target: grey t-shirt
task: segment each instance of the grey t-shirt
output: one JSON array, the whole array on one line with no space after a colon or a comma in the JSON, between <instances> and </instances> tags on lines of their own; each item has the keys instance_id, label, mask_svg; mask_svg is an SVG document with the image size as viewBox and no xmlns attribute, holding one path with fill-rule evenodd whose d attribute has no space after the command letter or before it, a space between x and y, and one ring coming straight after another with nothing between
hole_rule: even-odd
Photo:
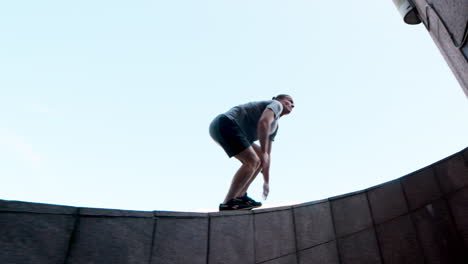
<instances>
[{"instance_id":1,"label":"grey t-shirt","mask_svg":"<svg viewBox=\"0 0 468 264\"><path fill-rule=\"evenodd\" d=\"M232 108L224 114L238 124L247 137L250 142L258 140L257 130L258 122L265 109L270 108L274 113L274 120L271 125L270 130L270 140L274 141L278 128L278 120L282 112L283 108L282 104L276 100L269 100L265 101L252 102L236 106Z\"/></svg>"}]
</instances>

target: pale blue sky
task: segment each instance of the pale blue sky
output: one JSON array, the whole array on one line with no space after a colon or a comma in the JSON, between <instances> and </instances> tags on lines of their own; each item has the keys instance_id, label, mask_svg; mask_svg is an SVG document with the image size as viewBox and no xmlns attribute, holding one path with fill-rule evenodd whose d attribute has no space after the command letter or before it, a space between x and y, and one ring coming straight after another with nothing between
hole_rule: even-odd
<instances>
[{"instance_id":1,"label":"pale blue sky","mask_svg":"<svg viewBox=\"0 0 468 264\"><path fill-rule=\"evenodd\" d=\"M294 112L280 120L280 130L273 146L270 194L266 206L316 200L372 186L402 176L465 148L468 144L468 100L423 25L405 25L391 1L282 1L272 0L242 1L58 1L9 1L0 3L0 175L2 182L0 199L19 200L81 206L143 210L215 210L224 197L232 177L240 164L234 159L229 159L208 135L208 126L212 118L233 106L250 101L266 100L279 93L292 94L296 104ZM248 193L260 200L262 182L260 176Z\"/></svg>"}]
</instances>

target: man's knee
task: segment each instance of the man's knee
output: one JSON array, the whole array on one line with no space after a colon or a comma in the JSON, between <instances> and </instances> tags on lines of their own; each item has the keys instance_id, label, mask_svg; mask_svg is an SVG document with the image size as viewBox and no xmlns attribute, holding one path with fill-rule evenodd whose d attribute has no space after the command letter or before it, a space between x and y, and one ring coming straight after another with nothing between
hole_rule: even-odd
<instances>
[{"instance_id":1,"label":"man's knee","mask_svg":"<svg viewBox=\"0 0 468 264\"><path fill-rule=\"evenodd\" d=\"M261 161L259 157L255 155L256 156L251 157L246 163L246 165L250 167L254 170L258 170L261 166Z\"/></svg>"},{"instance_id":2,"label":"man's knee","mask_svg":"<svg viewBox=\"0 0 468 264\"><path fill-rule=\"evenodd\" d=\"M251 146L245 150L237 155L235 156L238 160L242 162L244 166L246 166L252 169L252 170L256 170L260 168L261 166L261 160L255 150Z\"/></svg>"}]
</instances>

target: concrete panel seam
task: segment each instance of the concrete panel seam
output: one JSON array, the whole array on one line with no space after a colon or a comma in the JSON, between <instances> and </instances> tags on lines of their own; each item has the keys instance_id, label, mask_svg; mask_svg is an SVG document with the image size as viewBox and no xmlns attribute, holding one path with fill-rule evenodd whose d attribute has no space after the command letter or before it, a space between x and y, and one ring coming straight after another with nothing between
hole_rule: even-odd
<instances>
[{"instance_id":1,"label":"concrete panel seam","mask_svg":"<svg viewBox=\"0 0 468 264\"><path fill-rule=\"evenodd\" d=\"M380 259L383 264L384 260L383 255L381 248L381 245L379 240L377 236L376 230L376 226L374 218L374 215L371 207L369 198L368 193L368 191L366 191L366 198L370 213L372 222L372 226L374 231L373 233L375 237ZM398 180L398 181L403 190L403 186L401 186L402 185L401 180ZM360 232L362 232L361 230Z\"/></svg>"},{"instance_id":2,"label":"concrete panel seam","mask_svg":"<svg viewBox=\"0 0 468 264\"><path fill-rule=\"evenodd\" d=\"M294 206L291 210L292 220L294 236L294 244L295 252L297 253L298 251L297 231L296 228L295 210ZM296 254L296 262L299 263L299 258L298 254Z\"/></svg>"},{"instance_id":3,"label":"concrete panel seam","mask_svg":"<svg viewBox=\"0 0 468 264\"><path fill-rule=\"evenodd\" d=\"M288 256L295 254L297 254L295 251L294 253L290 253L283 255L270 259L259 262L254 263L256 264L260 264L268 262L274 260L282 258Z\"/></svg>"},{"instance_id":4,"label":"concrete panel seam","mask_svg":"<svg viewBox=\"0 0 468 264\"><path fill-rule=\"evenodd\" d=\"M336 227L335 222L335 218L333 212L333 204L330 199L330 205L329 207L332 220L332 223L334 235L336 243L335 244L338 255L338 261L340 264L342 263L341 254L338 243Z\"/></svg>"},{"instance_id":5,"label":"concrete panel seam","mask_svg":"<svg viewBox=\"0 0 468 264\"><path fill-rule=\"evenodd\" d=\"M336 239L331 239L333 240L329 240L315 245L310 247L306 247L297 251L296 253L297 253L309 250L310 249L314 248L330 243L334 241L336 241ZM353 234L355 234L354 232ZM350 234L349 236L351 236Z\"/></svg>"},{"instance_id":6,"label":"concrete panel seam","mask_svg":"<svg viewBox=\"0 0 468 264\"><path fill-rule=\"evenodd\" d=\"M208 219L207 237L207 247L206 251L207 249L206 256L206 264L209 264L210 250L210 243L211 227L211 216L209 216Z\"/></svg>"},{"instance_id":7,"label":"concrete panel seam","mask_svg":"<svg viewBox=\"0 0 468 264\"><path fill-rule=\"evenodd\" d=\"M252 228L253 230L251 239L252 237L253 241L253 263L256 263L257 256L256 247L256 240L255 236L256 232L255 217L252 213L252 216L250 217L252 222Z\"/></svg>"},{"instance_id":8,"label":"concrete panel seam","mask_svg":"<svg viewBox=\"0 0 468 264\"><path fill-rule=\"evenodd\" d=\"M157 220L155 217L153 224L152 236L150 252L149 263L147 264L151 264L152 262L154 251L154 247L156 239L157 222Z\"/></svg>"},{"instance_id":9,"label":"concrete panel seam","mask_svg":"<svg viewBox=\"0 0 468 264\"><path fill-rule=\"evenodd\" d=\"M417 244L422 255L424 262L424 263L428 263L427 257L424 253L424 249L422 243L420 239L420 237L417 232L418 232L417 227L415 222L414 217L412 213L408 212L408 215L410 219L413 229L416 234L416 238ZM409 208L410 208L409 202L406 191L402 185L401 181L399 181L402 189L403 195L404 198L408 209Z\"/></svg>"},{"instance_id":10,"label":"concrete panel seam","mask_svg":"<svg viewBox=\"0 0 468 264\"><path fill-rule=\"evenodd\" d=\"M77 232L78 232L80 221L80 208L77 208L77 210L73 217L75 218L73 229L70 236L68 245L67 250L65 255L64 264L68 263L68 260L70 256L72 247L75 241Z\"/></svg>"},{"instance_id":11,"label":"concrete panel seam","mask_svg":"<svg viewBox=\"0 0 468 264\"><path fill-rule=\"evenodd\" d=\"M444 188L443 190L442 186L439 175L438 175L437 171L434 166L431 166L431 169L435 178L436 182L438 187L441 192L443 198L446 194L444 194ZM451 157L455 157L453 156L455 155L451 156ZM437 164L439 164L438 162ZM435 163L434 165L436 165Z\"/></svg>"},{"instance_id":12,"label":"concrete panel seam","mask_svg":"<svg viewBox=\"0 0 468 264\"><path fill-rule=\"evenodd\" d=\"M340 239L344 239L348 237L353 236L357 234L374 228L374 226L370 226L370 227L365 228L348 234L337 237L336 240ZM379 226L388 222L390 222L394 220L399 217L407 215L407 213L403 214L388 220L376 225L377 226ZM332 239L331 241L333 241ZM325 243L327 243L326 241Z\"/></svg>"}]
</instances>

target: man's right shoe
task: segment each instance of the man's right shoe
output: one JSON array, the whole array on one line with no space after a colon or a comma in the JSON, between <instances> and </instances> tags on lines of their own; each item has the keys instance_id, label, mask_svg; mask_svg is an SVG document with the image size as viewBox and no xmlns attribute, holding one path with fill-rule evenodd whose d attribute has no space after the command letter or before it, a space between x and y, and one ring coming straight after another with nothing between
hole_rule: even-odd
<instances>
[{"instance_id":1,"label":"man's right shoe","mask_svg":"<svg viewBox=\"0 0 468 264\"><path fill-rule=\"evenodd\" d=\"M234 198L225 203L220 204L219 207L219 211L225 211L244 210L250 210L254 208L254 206L247 204L242 200L237 198Z\"/></svg>"},{"instance_id":2,"label":"man's right shoe","mask_svg":"<svg viewBox=\"0 0 468 264\"><path fill-rule=\"evenodd\" d=\"M245 193L244 196L243 196L236 198L242 200L245 204L250 205L254 208L261 207L262 205L262 203L256 201L247 195L247 193Z\"/></svg>"}]
</instances>

